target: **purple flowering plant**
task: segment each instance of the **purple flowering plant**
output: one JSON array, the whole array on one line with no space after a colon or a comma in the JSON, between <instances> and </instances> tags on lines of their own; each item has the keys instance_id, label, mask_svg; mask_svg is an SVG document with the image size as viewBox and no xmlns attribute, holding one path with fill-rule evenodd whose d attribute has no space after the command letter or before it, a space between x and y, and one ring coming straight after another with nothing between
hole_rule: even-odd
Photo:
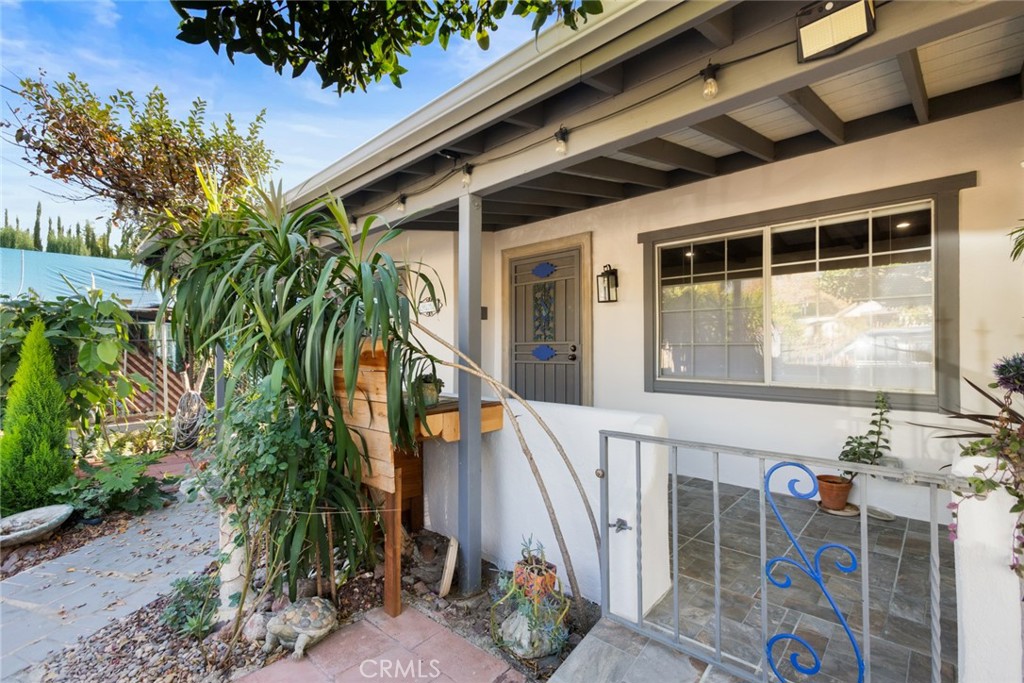
<instances>
[{"instance_id":1,"label":"purple flowering plant","mask_svg":"<svg viewBox=\"0 0 1024 683\"><path fill-rule=\"evenodd\" d=\"M995 381L988 388L1004 390L1001 398L994 396L968 380L964 380L1000 410L994 415L952 412L951 417L969 420L984 426L984 430L973 430L947 435L943 438L971 438L962 448L962 456L982 456L994 458L997 462L994 469L981 466L976 467L976 475L967 479L972 490L961 493L961 500L968 498L983 498L990 492L1003 487L1015 500L1009 512L1017 515L1012 546L1011 568L1024 579L1024 416L1012 406L1016 395L1024 395L1024 352L1001 358L994 366ZM954 522L949 525L950 540L955 540L957 531L956 516L960 500L946 506L953 511Z\"/></svg>"}]
</instances>

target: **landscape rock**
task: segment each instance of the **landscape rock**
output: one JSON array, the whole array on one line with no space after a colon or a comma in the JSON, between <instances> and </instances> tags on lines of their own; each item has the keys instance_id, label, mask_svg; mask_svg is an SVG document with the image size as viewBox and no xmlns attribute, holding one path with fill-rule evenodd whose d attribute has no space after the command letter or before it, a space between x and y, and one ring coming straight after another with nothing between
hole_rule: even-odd
<instances>
[{"instance_id":1,"label":"landscape rock","mask_svg":"<svg viewBox=\"0 0 1024 683\"><path fill-rule=\"evenodd\" d=\"M413 586L413 591L418 595L422 596L429 592L429 589L423 581L417 581Z\"/></svg>"},{"instance_id":2,"label":"landscape rock","mask_svg":"<svg viewBox=\"0 0 1024 683\"><path fill-rule=\"evenodd\" d=\"M242 637L248 642L265 642L267 635L267 626L273 615L265 612L258 612L253 614L247 619L242 631Z\"/></svg>"},{"instance_id":3,"label":"landscape rock","mask_svg":"<svg viewBox=\"0 0 1024 683\"><path fill-rule=\"evenodd\" d=\"M558 648L551 638L551 634L541 629L534 629L530 626L528 617L515 610L501 623L500 634L504 645L515 655L524 659L538 659L554 654Z\"/></svg>"}]
</instances>

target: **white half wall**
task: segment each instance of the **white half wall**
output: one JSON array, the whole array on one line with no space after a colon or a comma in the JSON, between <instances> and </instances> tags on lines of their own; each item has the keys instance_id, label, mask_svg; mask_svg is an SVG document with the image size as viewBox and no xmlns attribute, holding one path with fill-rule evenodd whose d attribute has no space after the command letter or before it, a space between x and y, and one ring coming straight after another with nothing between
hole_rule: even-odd
<instances>
[{"instance_id":1,"label":"white half wall","mask_svg":"<svg viewBox=\"0 0 1024 683\"><path fill-rule=\"evenodd\" d=\"M503 569L509 569L519 557L523 539L531 536L543 544L548 560L555 563L567 591L565 568L543 501L507 414L504 429L483 435L482 469L482 548L484 557ZM518 404L513 403L525 439L533 454L554 505L584 598L600 602L601 582L598 550L585 508L557 450L537 422ZM543 403L531 404L554 432L577 471L600 526L600 480L594 475L599 466L599 430L606 429L663 437L668 430L664 417L641 413ZM636 476L633 445L619 441L609 445L609 519L624 518L633 530L610 535L611 609L631 619L636 617ZM670 587L667 489L668 459L664 448L643 447L641 452L642 552L644 575L644 613L651 608ZM430 440L424 446L424 494L426 527L445 535L457 535L457 445Z\"/></svg>"}]
</instances>

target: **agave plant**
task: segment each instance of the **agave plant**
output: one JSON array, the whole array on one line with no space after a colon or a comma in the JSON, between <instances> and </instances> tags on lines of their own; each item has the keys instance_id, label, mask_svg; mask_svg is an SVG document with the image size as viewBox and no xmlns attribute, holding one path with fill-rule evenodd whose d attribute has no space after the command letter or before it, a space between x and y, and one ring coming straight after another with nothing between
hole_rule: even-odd
<instances>
[{"instance_id":1,"label":"agave plant","mask_svg":"<svg viewBox=\"0 0 1024 683\"><path fill-rule=\"evenodd\" d=\"M210 210L199 222L183 223L170 216L145 245L139 258L149 265L148 275L164 293L161 315L169 310L173 337L184 347L207 352L220 345L228 356L226 413L231 415L237 390L264 378L271 393L282 397L282 410L301 417L300 429L325 437L332 451L324 474L303 482L296 474L309 466L295 448L280 466L280 487L313 486L301 510L285 508L272 511L270 548L284 558L291 587L306 566L329 562L325 510L340 511L332 525L335 538L343 539L353 567L369 544L358 512L365 506L358 489L365 459L341 417L342 411L333 389L338 351L350 402L354 397L361 345L365 342L381 346L388 362L388 425L394 444L412 446L412 425L423 410L411 385L432 360L413 336L411 324L420 296L436 297L434 284L420 269L398 264L380 249L399 233L389 229L371 236L372 217L356 232L339 202L329 198L288 211L280 187L253 191L252 201L236 200L228 210L215 188L203 178ZM231 449L230 419L224 419L218 441L219 449ZM294 500L287 490L264 491L267 498ZM224 464L245 467L236 451ZM259 525L267 520L248 518L247 523ZM235 483L244 487L246 477L238 477Z\"/></svg>"}]
</instances>

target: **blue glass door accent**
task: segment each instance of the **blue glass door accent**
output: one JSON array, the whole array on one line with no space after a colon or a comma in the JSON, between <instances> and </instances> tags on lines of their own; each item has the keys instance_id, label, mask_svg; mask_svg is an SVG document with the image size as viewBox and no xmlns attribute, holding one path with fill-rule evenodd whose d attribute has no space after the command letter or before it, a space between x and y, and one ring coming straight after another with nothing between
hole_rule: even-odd
<instances>
[{"instance_id":1,"label":"blue glass door accent","mask_svg":"<svg viewBox=\"0 0 1024 683\"><path fill-rule=\"evenodd\" d=\"M538 264L530 271L537 277L542 278L546 278L555 273L558 267L549 262L545 261Z\"/></svg>"},{"instance_id":2,"label":"blue glass door accent","mask_svg":"<svg viewBox=\"0 0 1024 683\"><path fill-rule=\"evenodd\" d=\"M790 467L801 471L810 483L810 490L800 491L801 478L798 474L788 481L787 488L792 496L805 500L812 499L818 492L817 479L809 468L800 463L782 462L771 467L765 475L764 488L767 500L772 510L799 556L799 561L786 557L777 557L767 560L764 569L766 577L774 585L783 589L789 589L793 583L790 572L793 568L811 579L826 599L852 645L858 668L857 682L862 683L865 675L865 664L858 642L841 611L825 585L821 569L822 556L826 551L836 549L840 556L833 561L835 566L841 573L850 574L858 569L858 560L850 547L837 543L825 543L817 549L812 562L784 520L774 500L770 484L772 476L780 469ZM769 639L765 645L767 660L771 669L781 682L787 681L778 670L773 653L775 645L782 641L793 641L802 647L806 652L794 652L788 657L795 671L811 677L820 671L822 664L820 656L805 639L793 633L779 633ZM805 653L813 660L809 664L801 661Z\"/></svg>"},{"instance_id":3,"label":"blue glass door accent","mask_svg":"<svg viewBox=\"0 0 1024 683\"><path fill-rule=\"evenodd\" d=\"M539 360L543 361L547 361L554 357L557 353L555 349L546 344L535 347L530 354Z\"/></svg>"},{"instance_id":4,"label":"blue glass door accent","mask_svg":"<svg viewBox=\"0 0 1024 683\"><path fill-rule=\"evenodd\" d=\"M554 282L545 282L543 283L535 283L532 287L532 305L533 341L556 341L556 321L555 312L556 294Z\"/></svg>"}]
</instances>

